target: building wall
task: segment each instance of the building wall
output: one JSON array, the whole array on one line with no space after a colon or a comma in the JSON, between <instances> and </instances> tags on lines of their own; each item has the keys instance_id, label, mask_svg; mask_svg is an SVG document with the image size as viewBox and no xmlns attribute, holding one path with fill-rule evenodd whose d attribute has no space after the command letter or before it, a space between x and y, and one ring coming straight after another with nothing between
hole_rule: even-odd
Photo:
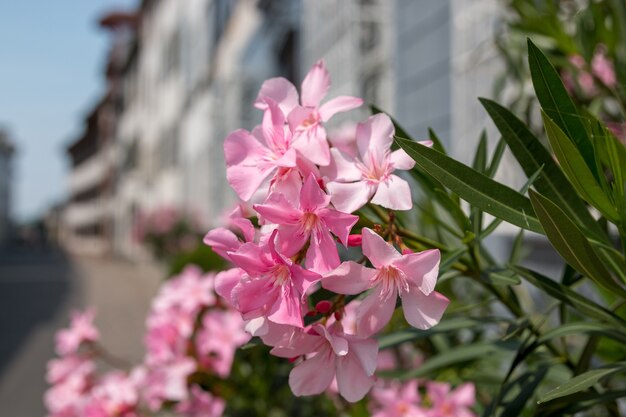
<instances>
[{"instance_id":1,"label":"building wall","mask_svg":"<svg viewBox=\"0 0 626 417\"><path fill-rule=\"evenodd\" d=\"M4 244L10 238L11 214L11 182L12 178L11 167L12 152L11 148L3 148L2 138L0 136L0 246Z\"/></svg>"}]
</instances>

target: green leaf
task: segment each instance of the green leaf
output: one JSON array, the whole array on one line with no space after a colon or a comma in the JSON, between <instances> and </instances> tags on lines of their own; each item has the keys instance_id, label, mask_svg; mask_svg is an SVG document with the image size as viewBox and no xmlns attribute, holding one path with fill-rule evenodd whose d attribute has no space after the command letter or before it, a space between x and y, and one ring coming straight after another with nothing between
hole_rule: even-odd
<instances>
[{"instance_id":1,"label":"green leaf","mask_svg":"<svg viewBox=\"0 0 626 417\"><path fill-rule=\"evenodd\" d=\"M437 370L461 363L483 358L488 355L505 350L510 350L516 343L508 343L494 342L492 343L484 342L458 346L440 353L424 362L420 367L407 371L403 370L397 376L402 379L408 379L420 377L428 375Z\"/></svg>"},{"instance_id":2,"label":"green leaf","mask_svg":"<svg viewBox=\"0 0 626 417\"><path fill-rule=\"evenodd\" d=\"M585 236L562 210L553 202L541 195L530 190L531 202L548 238L554 247L569 264L601 286L609 290L619 293L623 296L626 296L626 291L616 283Z\"/></svg>"},{"instance_id":3,"label":"green leaf","mask_svg":"<svg viewBox=\"0 0 626 417\"><path fill-rule=\"evenodd\" d=\"M573 142L582 155L587 166L590 170L595 171L595 160L593 148L576 107L567 92L560 78L558 73L541 50L534 45L528 38L528 57L533 85L538 99L544 112L562 129Z\"/></svg>"},{"instance_id":4,"label":"green leaf","mask_svg":"<svg viewBox=\"0 0 626 417\"><path fill-rule=\"evenodd\" d=\"M444 333L477 327L484 327L486 322L502 322L502 319L482 318L457 317L443 320L439 324L432 328L425 330L410 328L383 335L378 338L380 350L386 349L408 341L413 341L428 338L435 334Z\"/></svg>"},{"instance_id":5,"label":"green leaf","mask_svg":"<svg viewBox=\"0 0 626 417\"><path fill-rule=\"evenodd\" d=\"M614 222L618 219L618 214L616 209L604 192L587 166L580 153L551 118L544 113L542 113L544 124L550 144L565 174L579 194L589 203L595 207L601 212L610 220Z\"/></svg>"},{"instance_id":6,"label":"green leaf","mask_svg":"<svg viewBox=\"0 0 626 417\"><path fill-rule=\"evenodd\" d=\"M577 310L582 314L603 322L614 324L621 328L626 328L626 322L611 311L580 295L568 287L554 281L534 271L519 266L509 265L508 268L517 273L532 285L542 290L552 297L561 301Z\"/></svg>"},{"instance_id":7,"label":"green leaf","mask_svg":"<svg viewBox=\"0 0 626 417\"><path fill-rule=\"evenodd\" d=\"M492 179L498 168L505 150L506 150L506 141L501 137L496 145L489 167L486 172L486 175Z\"/></svg>"},{"instance_id":8,"label":"green leaf","mask_svg":"<svg viewBox=\"0 0 626 417\"><path fill-rule=\"evenodd\" d=\"M539 402L541 404L561 397L579 392L591 387L601 379L610 375L616 373L626 370L626 362L618 362L605 367L592 370L576 376L570 380L561 385L542 396Z\"/></svg>"},{"instance_id":9,"label":"green leaf","mask_svg":"<svg viewBox=\"0 0 626 417\"><path fill-rule=\"evenodd\" d=\"M598 322L578 322L574 323L565 323L545 333L536 341L541 344L548 342L552 339L571 335L594 334L600 335L626 344L626 333L618 329L614 326Z\"/></svg>"},{"instance_id":10,"label":"green leaf","mask_svg":"<svg viewBox=\"0 0 626 417\"><path fill-rule=\"evenodd\" d=\"M517 160L527 176L529 177L543 165L543 173L534 183L534 187L541 193L569 212L577 223L583 226L601 240L606 240L606 237L587 209L584 203L579 197L574 189L548 151L532 132L527 128L525 124L507 109L495 102L481 97L480 100L494 122Z\"/></svg>"},{"instance_id":11,"label":"green leaf","mask_svg":"<svg viewBox=\"0 0 626 417\"><path fill-rule=\"evenodd\" d=\"M519 285L521 282L520 277L514 272L508 269L496 269L498 270L486 271L481 275L481 279L486 282L493 285Z\"/></svg>"},{"instance_id":12,"label":"green leaf","mask_svg":"<svg viewBox=\"0 0 626 417\"><path fill-rule=\"evenodd\" d=\"M539 233L543 233L541 226L535 215L529 200L525 197L512 189L497 182L453 159L435 150L406 139L396 137L396 142L415 160L416 165L471 204L484 211L515 225Z\"/></svg>"},{"instance_id":13,"label":"green leaf","mask_svg":"<svg viewBox=\"0 0 626 417\"><path fill-rule=\"evenodd\" d=\"M545 377L548 371L548 367L543 366L533 372L527 372L514 381L509 384L514 385L520 385L520 391L515 398L508 402L500 415L504 417L512 417L520 415L524 411L526 403L534 395L537 388Z\"/></svg>"},{"instance_id":14,"label":"green leaf","mask_svg":"<svg viewBox=\"0 0 626 417\"><path fill-rule=\"evenodd\" d=\"M561 397L548 403L543 403L538 409L539 416L556 415L548 411L556 407L560 415L572 415L580 411L586 410L596 405L604 404L604 403L624 398L626 397L626 390L619 391L611 391L603 393L591 392L593 393L577 393L569 396Z\"/></svg>"}]
</instances>

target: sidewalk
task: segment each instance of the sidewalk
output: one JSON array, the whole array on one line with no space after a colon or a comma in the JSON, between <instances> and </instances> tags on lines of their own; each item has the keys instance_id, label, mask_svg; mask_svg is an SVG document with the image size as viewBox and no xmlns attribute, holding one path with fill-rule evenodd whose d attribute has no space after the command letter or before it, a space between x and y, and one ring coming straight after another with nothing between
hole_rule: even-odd
<instances>
[{"instance_id":1,"label":"sidewalk","mask_svg":"<svg viewBox=\"0 0 626 417\"><path fill-rule=\"evenodd\" d=\"M25 417L45 416L42 398L45 387L45 364L54 354L54 334L57 329L67 325L69 311L93 305L97 310L96 323L101 332L104 348L116 356L134 363L140 361L143 355L142 337L144 329L144 323L151 299L156 293L163 277L162 273L154 267L139 266L123 261L73 257L68 257L59 251L35 251L0 254L0 416Z\"/></svg>"}]
</instances>

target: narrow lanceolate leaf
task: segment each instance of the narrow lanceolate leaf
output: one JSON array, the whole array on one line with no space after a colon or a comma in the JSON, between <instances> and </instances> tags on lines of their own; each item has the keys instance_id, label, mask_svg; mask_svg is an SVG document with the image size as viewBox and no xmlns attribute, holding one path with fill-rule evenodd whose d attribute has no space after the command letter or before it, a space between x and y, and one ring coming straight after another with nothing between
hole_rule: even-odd
<instances>
[{"instance_id":1,"label":"narrow lanceolate leaf","mask_svg":"<svg viewBox=\"0 0 626 417\"><path fill-rule=\"evenodd\" d=\"M589 203L595 207L610 220L614 222L618 219L618 214L616 209L604 192L587 166L580 153L560 128L546 113L542 113L545 128L551 146L565 174L579 194L582 197Z\"/></svg>"},{"instance_id":2,"label":"narrow lanceolate leaf","mask_svg":"<svg viewBox=\"0 0 626 417\"><path fill-rule=\"evenodd\" d=\"M561 301L584 315L597 320L615 325L622 329L626 329L626 322L621 318L611 311L582 296L568 287L554 281L549 278L534 271L519 266L509 265L508 268L517 273L532 285L542 290L550 296Z\"/></svg>"},{"instance_id":3,"label":"narrow lanceolate leaf","mask_svg":"<svg viewBox=\"0 0 626 417\"><path fill-rule=\"evenodd\" d=\"M545 394L540 399L539 403L544 403L564 396L573 394L587 389L591 387L601 379L615 373L626 371L626 362L618 362L605 367L592 370L579 375Z\"/></svg>"},{"instance_id":4,"label":"narrow lanceolate leaf","mask_svg":"<svg viewBox=\"0 0 626 417\"><path fill-rule=\"evenodd\" d=\"M555 338L573 335L582 335L589 334L603 336L620 342L626 344L626 332L608 324L597 322L579 322L575 323L569 323L563 324L543 334L537 341L537 343L542 344L547 342Z\"/></svg>"},{"instance_id":5,"label":"narrow lanceolate leaf","mask_svg":"<svg viewBox=\"0 0 626 417\"><path fill-rule=\"evenodd\" d=\"M606 236L593 218L576 192L546 148L526 126L526 125L506 108L490 100L481 97L480 101L487 111L525 173L529 177L543 165L543 172L533 184L538 191L555 202L566 211L572 215L573 219L600 240L606 240Z\"/></svg>"},{"instance_id":6,"label":"narrow lanceolate leaf","mask_svg":"<svg viewBox=\"0 0 626 417\"><path fill-rule=\"evenodd\" d=\"M396 141L415 161L419 167L469 203L494 216L520 227L539 233L543 233L541 226L535 215L529 199L514 190L499 183L463 164L439 152L407 139L396 137Z\"/></svg>"},{"instance_id":7,"label":"narrow lanceolate leaf","mask_svg":"<svg viewBox=\"0 0 626 417\"><path fill-rule=\"evenodd\" d=\"M569 264L601 286L611 291L615 291L622 296L626 296L626 291L615 281L586 237L564 211L560 209L557 205L545 197L530 190L530 196L531 202L547 236L554 247Z\"/></svg>"},{"instance_id":8,"label":"narrow lanceolate leaf","mask_svg":"<svg viewBox=\"0 0 626 417\"><path fill-rule=\"evenodd\" d=\"M486 343L482 342L473 344L459 346L442 352L426 361L419 368L406 371L397 376L402 379L409 379L428 375L439 369L453 365L486 357L488 355L507 350L512 348L514 344L508 344L495 342L493 343Z\"/></svg>"},{"instance_id":9,"label":"narrow lanceolate leaf","mask_svg":"<svg viewBox=\"0 0 626 417\"><path fill-rule=\"evenodd\" d=\"M542 108L557 124L567 135L579 150L585 162L590 170L595 170L595 162L594 151L578 110L569 96L560 78L558 73L541 50L534 45L529 38L528 43L529 65L534 89Z\"/></svg>"}]
</instances>

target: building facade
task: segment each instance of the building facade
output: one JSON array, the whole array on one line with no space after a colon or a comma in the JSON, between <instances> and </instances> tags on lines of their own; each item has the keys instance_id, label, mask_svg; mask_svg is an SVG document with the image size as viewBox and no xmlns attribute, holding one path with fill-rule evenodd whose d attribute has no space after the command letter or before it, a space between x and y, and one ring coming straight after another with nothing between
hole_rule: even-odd
<instances>
[{"instance_id":1,"label":"building facade","mask_svg":"<svg viewBox=\"0 0 626 417\"><path fill-rule=\"evenodd\" d=\"M12 178L12 160L15 150L14 146L10 141L7 132L0 129L0 246L4 245L9 239L11 235L11 200L12 196L11 192Z\"/></svg>"},{"instance_id":2,"label":"building facade","mask_svg":"<svg viewBox=\"0 0 626 417\"><path fill-rule=\"evenodd\" d=\"M260 121L261 114L252 105L262 81L273 76L285 76L297 86L315 60L324 58L334 81L330 95L357 95L393 114L413 136L424 139L430 126L437 132L453 155L467 162L488 119L475 97L491 95L493 74L500 70L492 40L498 24L497 0L185 0L142 0L132 20L123 14L107 17L107 26L114 28L114 43L123 44L123 52L109 58L108 85L114 106L113 131L98 152L105 161L101 181L107 180L109 197L93 213L106 212L107 223L102 234L113 252L132 258L147 256L133 233L139 215L164 208L175 208L182 214L196 218L205 229L217 224L222 214L237 201L226 182L222 142L229 132L241 127L249 129ZM332 120L331 130L353 115L340 115ZM72 179L72 195L78 191L84 180ZM367 117L369 110L365 105L358 118ZM79 163L71 176L81 176ZM490 134L491 147L498 135ZM120 31L121 26L132 30Z\"/></svg>"}]
</instances>

